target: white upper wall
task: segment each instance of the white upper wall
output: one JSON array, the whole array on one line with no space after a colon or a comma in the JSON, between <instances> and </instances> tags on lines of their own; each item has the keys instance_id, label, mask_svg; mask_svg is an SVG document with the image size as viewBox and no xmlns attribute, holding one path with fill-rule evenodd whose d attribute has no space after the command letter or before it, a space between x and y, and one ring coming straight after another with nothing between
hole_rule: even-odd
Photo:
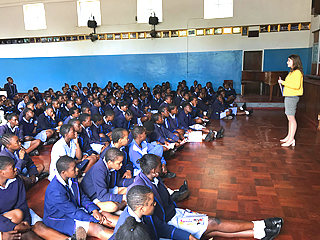
<instances>
[{"instance_id":1,"label":"white upper wall","mask_svg":"<svg viewBox=\"0 0 320 240\"><path fill-rule=\"evenodd\" d=\"M156 26L156 30L164 30L204 27L233 26L242 25L254 25L278 23L305 22L311 21L311 0L234 0L234 18L203 20L203 0L163 0L163 22ZM0 38L30 37L59 35L83 33L90 33L91 30L85 27L77 27L77 13L76 0L45 0L41 1L37 0L0 0ZM139 24L135 22L136 10L136 0L100 0L101 4L102 26L97 29L98 32L114 32L150 30L152 28L147 24ZM29 31L24 30L23 13L22 4L41 2L45 3L47 26L47 30Z\"/></svg>"}]
</instances>

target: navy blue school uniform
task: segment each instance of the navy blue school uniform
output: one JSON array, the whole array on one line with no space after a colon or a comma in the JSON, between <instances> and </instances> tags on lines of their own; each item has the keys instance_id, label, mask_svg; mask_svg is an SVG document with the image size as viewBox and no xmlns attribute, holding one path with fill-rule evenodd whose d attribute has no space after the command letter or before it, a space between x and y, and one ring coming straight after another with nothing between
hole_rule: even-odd
<instances>
[{"instance_id":1,"label":"navy blue school uniform","mask_svg":"<svg viewBox=\"0 0 320 240\"><path fill-rule=\"evenodd\" d=\"M34 95L37 101L43 101L43 98L41 93L34 93Z\"/></svg>"},{"instance_id":2,"label":"navy blue school uniform","mask_svg":"<svg viewBox=\"0 0 320 240\"><path fill-rule=\"evenodd\" d=\"M190 113L192 118L201 117L202 117L202 115L199 108L197 106L193 106L191 102L190 104L192 109L191 113Z\"/></svg>"},{"instance_id":3,"label":"navy blue school uniform","mask_svg":"<svg viewBox=\"0 0 320 240\"><path fill-rule=\"evenodd\" d=\"M161 238L168 239L175 239L188 240L190 235L190 233L180 229L178 229L162 221L155 215L150 215L152 216L143 216L141 220L147 227L150 236L152 240L157 240ZM135 217L136 216L130 212L134 212L127 206L121 214L118 220L114 230L114 233L110 239L115 239L115 235L118 230L120 227L125 221L129 216Z\"/></svg>"},{"instance_id":4,"label":"navy blue school uniform","mask_svg":"<svg viewBox=\"0 0 320 240\"><path fill-rule=\"evenodd\" d=\"M34 110L35 116L38 118L43 112L44 114L44 110L42 108L38 109L37 108Z\"/></svg>"},{"instance_id":5,"label":"navy blue school uniform","mask_svg":"<svg viewBox=\"0 0 320 240\"><path fill-rule=\"evenodd\" d=\"M19 139L23 139L24 133L23 135L23 130L21 129L17 126L13 128L10 127L10 123L7 123L7 124L0 126L0 136L3 136L4 134L11 133L17 136L18 136Z\"/></svg>"},{"instance_id":6,"label":"navy blue school uniform","mask_svg":"<svg viewBox=\"0 0 320 240\"><path fill-rule=\"evenodd\" d=\"M46 190L45 196L44 207L44 214L43 221L45 225L58 231L64 234L71 236L75 231L75 220L86 221L97 223L100 222L94 218L91 214L93 210L100 210L97 206L89 200L80 187L76 179L71 179L68 181L68 185L63 185L60 181L64 181L60 176L55 176L53 180L49 184ZM59 181L57 178L59 177L62 179ZM71 192L70 187L72 190Z\"/></svg>"},{"instance_id":7,"label":"navy blue school uniform","mask_svg":"<svg viewBox=\"0 0 320 240\"><path fill-rule=\"evenodd\" d=\"M59 112L60 110L61 115L60 113L60 117L59 119L60 121L64 121L70 114L69 113L69 109L65 106L61 107L60 106Z\"/></svg>"},{"instance_id":8,"label":"navy blue school uniform","mask_svg":"<svg viewBox=\"0 0 320 240\"><path fill-rule=\"evenodd\" d=\"M19 151L21 150L18 150L13 153L11 153L5 146L4 149L0 152L0 156L6 156L12 158L15 162L15 166L17 170L17 173L19 176L25 167L28 171L29 176L36 175L38 174L37 168L36 167L30 156L26 153L25 154L23 159L20 159L19 156Z\"/></svg>"},{"instance_id":9,"label":"navy blue school uniform","mask_svg":"<svg viewBox=\"0 0 320 240\"><path fill-rule=\"evenodd\" d=\"M163 101L160 105L160 107L168 107L169 104L165 101Z\"/></svg>"},{"instance_id":10,"label":"navy blue school uniform","mask_svg":"<svg viewBox=\"0 0 320 240\"><path fill-rule=\"evenodd\" d=\"M210 118L213 119L220 119L220 113L225 110L224 105L217 99L215 99L215 101L213 103L210 107L212 110L212 112Z\"/></svg>"},{"instance_id":11,"label":"navy blue school uniform","mask_svg":"<svg viewBox=\"0 0 320 240\"><path fill-rule=\"evenodd\" d=\"M193 119L192 118L190 113L186 114L185 111L182 110L179 114L178 117L179 124L182 128L182 129L186 130L190 128L188 127L195 124L195 123Z\"/></svg>"},{"instance_id":12,"label":"navy blue school uniform","mask_svg":"<svg viewBox=\"0 0 320 240\"><path fill-rule=\"evenodd\" d=\"M116 120L119 115L125 113L118 107L120 106L118 106L114 108L115 118Z\"/></svg>"},{"instance_id":13,"label":"navy blue school uniform","mask_svg":"<svg viewBox=\"0 0 320 240\"><path fill-rule=\"evenodd\" d=\"M24 116L20 122L20 129L21 129L23 133L23 137L28 136L34 137L38 134L35 132L34 131L35 127L33 118L32 118L28 121Z\"/></svg>"},{"instance_id":14,"label":"navy blue school uniform","mask_svg":"<svg viewBox=\"0 0 320 240\"><path fill-rule=\"evenodd\" d=\"M177 95L175 99L174 100L174 104L179 107L180 105L181 99L182 101L182 96L181 95Z\"/></svg>"},{"instance_id":15,"label":"navy blue school uniform","mask_svg":"<svg viewBox=\"0 0 320 240\"><path fill-rule=\"evenodd\" d=\"M175 132L176 129L182 129L182 128L179 123L178 119L176 115L175 116L169 115L168 117L164 119L164 126L171 132Z\"/></svg>"},{"instance_id":16,"label":"navy blue school uniform","mask_svg":"<svg viewBox=\"0 0 320 240\"><path fill-rule=\"evenodd\" d=\"M11 107L7 106L4 106L5 112L6 114L15 113L19 113L17 109L16 110L15 106L9 106Z\"/></svg>"},{"instance_id":17,"label":"navy blue school uniform","mask_svg":"<svg viewBox=\"0 0 320 240\"><path fill-rule=\"evenodd\" d=\"M102 107L99 107L99 108L95 106L92 106L91 109L91 117L93 114L97 114L97 113L103 116L104 115L104 111L103 111Z\"/></svg>"},{"instance_id":18,"label":"navy blue school uniform","mask_svg":"<svg viewBox=\"0 0 320 240\"><path fill-rule=\"evenodd\" d=\"M123 195L119 194L115 194L109 193L109 189L111 189L117 186L120 187L127 187L133 183L133 178L129 179L123 178L119 172L115 170L109 170L103 158L100 158L93 167L91 167L84 177L81 183L81 186L83 190L91 200L97 199L102 202L111 201L121 203L123 199Z\"/></svg>"},{"instance_id":19,"label":"navy blue school uniform","mask_svg":"<svg viewBox=\"0 0 320 240\"><path fill-rule=\"evenodd\" d=\"M127 192L133 187L133 186L138 185L146 186L150 188L154 194L154 198L157 203L155 207L154 214L155 215L161 220L167 222L171 220L173 216L175 216L176 212L175 207L176 209L176 205L169 194L166 187L159 177L158 180L158 184L157 186L153 184L143 172L140 172L135 178L135 180L133 184L128 187Z\"/></svg>"},{"instance_id":20,"label":"navy blue school uniform","mask_svg":"<svg viewBox=\"0 0 320 240\"><path fill-rule=\"evenodd\" d=\"M131 122L133 121L127 121L124 115L125 114L121 114L115 119L114 123L116 128L123 128L127 130L128 130L132 127L132 123Z\"/></svg>"},{"instance_id":21,"label":"navy blue school uniform","mask_svg":"<svg viewBox=\"0 0 320 240\"><path fill-rule=\"evenodd\" d=\"M205 102L202 98L198 97L198 102L197 107L203 111L208 111L209 107L209 106L205 104Z\"/></svg>"},{"instance_id":22,"label":"navy blue school uniform","mask_svg":"<svg viewBox=\"0 0 320 240\"><path fill-rule=\"evenodd\" d=\"M93 105L91 101L90 103L89 100L85 100L85 102L84 100L82 105L90 108L90 110Z\"/></svg>"},{"instance_id":23,"label":"navy blue school uniform","mask_svg":"<svg viewBox=\"0 0 320 240\"><path fill-rule=\"evenodd\" d=\"M225 97L228 98L230 96L234 96L236 99L236 91L234 89L228 88L230 89L225 89Z\"/></svg>"},{"instance_id":24,"label":"navy blue school uniform","mask_svg":"<svg viewBox=\"0 0 320 240\"><path fill-rule=\"evenodd\" d=\"M128 155L129 148L128 146L124 146L119 149L123 154L123 160L121 169L119 170L122 177L124 173L129 170L133 173L133 164L130 160L129 153ZM103 158L107 150L111 148L115 147L112 141L111 142L100 154L101 158ZM128 137L129 138L131 133L131 138L132 136L131 132Z\"/></svg>"},{"instance_id":25,"label":"navy blue school uniform","mask_svg":"<svg viewBox=\"0 0 320 240\"><path fill-rule=\"evenodd\" d=\"M109 102L105 107L105 111L108 110L114 110L116 107L116 105L111 105Z\"/></svg>"},{"instance_id":26,"label":"navy blue school uniform","mask_svg":"<svg viewBox=\"0 0 320 240\"><path fill-rule=\"evenodd\" d=\"M43 130L51 129L55 129L57 127L57 123L56 119L54 120L44 112L44 113L39 115L38 119L37 128L37 133L41 132Z\"/></svg>"},{"instance_id":27,"label":"navy blue school uniform","mask_svg":"<svg viewBox=\"0 0 320 240\"><path fill-rule=\"evenodd\" d=\"M80 97L83 103L87 101L88 96L83 93L79 95L81 96Z\"/></svg>"},{"instance_id":28,"label":"navy blue school uniform","mask_svg":"<svg viewBox=\"0 0 320 240\"><path fill-rule=\"evenodd\" d=\"M13 231L17 224L14 223L9 219L3 216L4 213L16 209L20 209L23 213L23 221L27 221L31 225L31 218L29 210L26 199L26 191L24 186L23 181L20 177L17 177L13 179L8 179L4 188L0 186L0 197L1 195L0 202L0 232L4 232Z\"/></svg>"},{"instance_id":29,"label":"navy blue school uniform","mask_svg":"<svg viewBox=\"0 0 320 240\"><path fill-rule=\"evenodd\" d=\"M159 100L154 98L151 100L151 110L158 110L162 102L162 101L160 98Z\"/></svg>"},{"instance_id":30,"label":"navy blue school uniform","mask_svg":"<svg viewBox=\"0 0 320 240\"><path fill-rule=\"evenodd\" d=\"M102 125L103 133L108 134L106 133L112 132L112 131L114 128L113 122L109 121L107 123L106 118L107 117L103 117L103 121Z\"/></svg>"},{"instance_id":31,"label":"navy blue school uniform","mask_svg":"<svg viewBox=\"0 0 320 240\"><path fill-rule=\"evenodd\" d=\"M85 135L89 141L89 144L96 143L100 143L95 141L94 141L92 137L92 132L90 128L91 127L84 128L82 125L82 130L80 134L81 137L84 138L85 138Z\"/></svg>"},{"instance_id":32,"label":"navy blue school uniform","mask_svg":"<svg viewBox=\"0 0 320 240\"><path fill-rule=\"evenodd\" d=\"M132 104L130 107L130 109L133 113L134 117L133 118L133 123L135 124L137 123L137 119L145 116L143 112L139 109L140 108Z\"/></svg>"},{"instance_id":33,"label":"navy blue school uniform","mask_svg":"<svg viewBox=\"0 0 320 240\"><path fill-rule=\"evenodd\" d=\"M94 123L92 123L92 126L90 128L92 133L92 137L93 141L96 141L94 142L104 144L106 142L110 142L110 138L108 136L104 137L100 137L99 134L104 132L103 131L103 130L101 125L98 126Z\"/></svg>"},{"instance_id":34,"label":"navy blue school uniform","mask_svg":"<svg viewBox=\"0 0 320 240\"><path fill-rule=\"evenodd\" d=\"M90 156L93 154L98 155L98 153L92 149L91 145L90 144L90 140L85 130L82 127L82 130L80 134L78 134L78 140L82 153L87 155Z\"/></svg>"},{"instance_id":35,"label":"navy blue school uniform","mask_svg":"<svg viewBox=\"0 0 320 240\"><path fill-rule=\"evenodd\" d=\"M16 84L12 83L14 84L7 83L5 84L4 85L4 90L7 91L7 95L9 99L13 99L13 98L17 93L18 95L18 93L17 89Z\"/></svg>"},{"instance_id":36,"label":"navy blue school uniform","mask_svg":"<svg viewBox=\"0 0 320 240\"><path fill-rule=\"evenodd\" d=\"M170 142L177 142L179 139L179 137L174 134L170 131L163 126L165 125L154 124L155 129L152 135L152 139L149 140L154 141L156 141L162 143L160 144L164 144L165 141Z\"/></svg>"}]
</instances>

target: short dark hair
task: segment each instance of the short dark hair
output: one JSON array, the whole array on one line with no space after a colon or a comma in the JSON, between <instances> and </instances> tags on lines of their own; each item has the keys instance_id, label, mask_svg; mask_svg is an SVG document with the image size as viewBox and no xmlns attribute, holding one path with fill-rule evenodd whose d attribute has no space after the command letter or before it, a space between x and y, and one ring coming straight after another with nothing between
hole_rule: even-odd
<instances>
[{"instance_id":1,"label":"short dark hair","mask_svg":"<svg viewBox=\"0 0 320 240\"><path fill-rule=\"evenodd\" d=\"M127 110L125 113L125 115L129 116L133 116L133 112L131 110Z\"/></svg>"},{"instance_id":2,"label":"short dark hair","mask_svg":"<svg viewBox=\"0 0 320 240\"><path fill-rule=\"evenodd\" d=\"M131 129L131 133L133 137L133 139L135 139L139 136L138 135L142 134L147 130L142 126L134 126L132 130Z\"/></svg>"},{"instance_id":3,"label":"short dark hair","mask_svg":"<svg viewBox=\"0 0 320 240\"><path fill-rule=\"evenodd\" d=\"M5 114L5 119L8 121L12 119L14 116L18 117L19 116L15 113L11 113L6 115Z\"/></svg>"},{"instance_id":4,"label":"short dark hair","mask_svg":"<svg viewBox=\"0 0 320 240\"><path fill-rule=\"evenodd\" d=\"M152 115L152 119L153 123L156 123L159 119L160 116L162 116L158 113L156 113Z\"/></svg>"},{"instance_id":5,"label":"short dark hair","mask_svg":"<svg viewBox=\"0 0 320 240\"><path fill-rule=\"evenodd\" d=\"M189 102L185 101L181 104L182 108L188 107L186 106L191 106Z\"/></svg>"},{"instance_id":6,"label":"short dark hair","mask_svg":"<svg viewBox=\"0 0 320 240\"><path fill-rule=\"evenodd\" d=\"M83 122L86 121L87 118L91 116L90 115L86 113L82 113L79 117L80 124L81 123Z\"/></svg>"},{"instance_id":7,"label":"short dark hair","mask_svg":"<svg viewBox=\"0 0 320 240\"><path fill-rule=\"evenodd\" d=\"M127 202L130 208L134 211L140 206L145 206L148 199L147 194L152 193L152 191L149 187L140 185L136 185L129 189L129 190L127 193Z\"/></svg>"},{"instance_id":8,"label":"short dark hair","mask_svg":"<svg viewBox=\"0 0 320 240\"><path fill-rule=\"evenodd\" d=\"M109 109L105 111L105 116L108 117L114 115L115 115L114 111L110 109Z\"/></svg>"},{"instance_id":9,"label":"short dark hair","mask_svg":"<svg viewBox=\"0 0 320 240\"><path fill-rule=\"evenodd\" d=\"M123 156L122 150L121 152L119 149L115 148L109 148L105 153L105 155L103 157L104 161L106 162L110 161L113 162L115 161L117 157L122 156Z\"/></svg>"},{"instance_id":10,"label":"short dark hair","mask_svg":"<svg viewBox=\"0 0 320 240\"><path fill-rule=\"evenodd\" d=\"M25 117L27 112L32 111L33 111L33 110L29 108L25 108L23 111L23 116Z\"/></svg>"},{"instance_id":11,"label":"short dark hair","mask_svg":"<svg viewBox=\"0 0 320 240\"><path fill-rule=\"evenodd\" d=\"M70 163L75 161L76 160L66 155L62 156L61 156L56 163L56 167L59 174L61 174L62 171L67 171L69 169Z\"/></svg>"},{"instance_id":12,"label":"short dark hair","mask_svg":"<svg viewBox=\"0 0 320 240\"><path fill-rule=\"evenodd\" d=\"M60 129L60 133L64 138L66 134L70 132L70 129L74 126L70 124L65 124L61 126Z\"/></svg>"},{"instance_id":13,"label":"short dark hair","mask_svg":"<svg viewBox=\"0 0 320 240\"><path fill-rule=\"evenodd\" d=\"M158 109L158 113L160 113L164 112L167 107L165 106L160 106Z\"/></svg>"},{"instance_id":14,"label":"short dark hair","mask_svg":"<svg viewBox=\"0 0 320 240\"><path fill-rule=\"evenodd\" d=\"M5 167L9 165L15 165L15 161L10 157L4 156L0 156L0 170L4 170Z\"/></svg>"},{"instance_id":15,"label":"short dark hair","mask_svg":"<svg viewBox=\"0 0 320 240\"><path fill-rule=\"evenodd\" d=\"M84 112L86 108L87 109L90 109L90 107L83 105L81 107L81 112Z\"/></svg>"},{"instance_id":16,"label":"short dark hair","mask_svg":"<svg viewBox=\"0 0 320 240\"><path fill-rule=\"evenodd\" d=\"M111 134L112 140L115 144L116 143L122 138L123 138L124 134L123 134L125 130L127 133L127 130L123 128L117 128L113 129L113 130Z\"/></svg>"},{"instance_id":17,"label":"short dark hair","mask_svg":"<svg viewBox=\"0 0 320 240\"><path fill-rule=\"evenodd\" d=\"M96 102L100 102L101 101L97 98L93 99L92 103L95 104Z\"/></svg>"},{"instance_id":18,"label":"short dark hair","mask_svg":"<svg viewBox=\"0 0 320 240\"><path fill-rule=\"evenodd\" d=\"M71 109L70 107L69 113L70 115L74 114L78 109L78 111L80 110L76 107L72 107Z\"/></svg>"},{"instance_id":19,"label":"short dark hair","mask_svg":"<svg viewBox=\"0 0 320 240\"><path fill-rule=\"evenodd\" d=\"M102 115L98 113L94 113L96 114L93 114L91 119L92 119L93 122L96 122L102 120Z\"/></svg>"},{"instance_id":20,"label":"short dark hair","mask_svg":"<svg viewBox=\"0 0 320 240\"><path fill-rule=\"evenodd\" d=\"M173 110L178 106L173 103L172 103L168 105L168 111L171 112Z\"/></svg>"},{"instance_id":21,"label":"short dark hair","mask_svg":"<svg viewBox=\"0 0 320 240\"><path fill-rule=\"evenodd\" d=\"M45 111L47 111L49 109L53 109L52 105L48 105L45 107Z\"/></svg>"},{"instance_id":22,"label":"short dark hair","mask_svg":"<svg viewBox=\"0 0 320 240\"><path fill-rule=\"evenodd\" d=\"M140 166L144 174L149 174L152 169L154 169L161 163L160 158L159 156L152 154L146 154L140 159L139 160Z\"/></svg>"},{"instance_id":23,"label":"short dark hair","mask_svg":"<svg viewBox=\"0 0 320 240\"><path fill-rule=\"evenodd\" d=\"M75 123L75 122L79 121L80 123L79 119L75 118L71 119L68 121L68 124L74 125Z\"/></svg>"},{"instance_id":24,"label":"short dark hair","mask_svg":"<svg viewBox=\"0 0 320 240\"><path fill-rule=\"evenodd\" d=\"M128 106L128 103L124 101L121 101L119 104L119 108L123 107L124 106Z\"/></svg>"},{"instance_id":25,"label":"short dark hair","mask_svg":"<svg viewBox=\"0 0 320 240\"><path fill-rule=\"evenodd\" d=\"M155 130L154 123L151 121L145 121L143 124L144 127L146 131L151 132L153 132Z\"/></svg>"},{"instance_id":26,"label":"short dark hair","mask_svg":"<svg viewBox=\"0 0 320 240\"><path fill-rule=\"evenodd\" d=\"M190 102L194 100L195 99L197 99L197 96L191 95L193 96L190 96L189 100Z\"/></svg>"}]
</instances>

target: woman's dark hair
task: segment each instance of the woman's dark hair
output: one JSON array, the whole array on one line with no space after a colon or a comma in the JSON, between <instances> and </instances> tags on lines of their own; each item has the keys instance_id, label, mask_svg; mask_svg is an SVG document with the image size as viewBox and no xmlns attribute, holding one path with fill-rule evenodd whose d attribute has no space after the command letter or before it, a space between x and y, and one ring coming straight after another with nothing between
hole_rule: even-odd
<instances>
[{"instance_id":1,"label":"woman's dark hair","mask_svg":"<svg viewBox=\"0 0 320 240\"><path fill-rule=\"evenodd\" d=\"M67 171L69 169L70 163L75 161L76 160L66 155L62 156L58 159L58 160L56 164L57 170L60 175L62 171Z\"/></svg>"},{"instance_id":2,"label":"woman's dark hair","mask_svg":"<svg viewBox=\"0 0 320 240\"><path fill-rule=\"evenodd\" d=\"M5 146L7 147L10 143L12 138L13 137L17 135L11 133L7 133L5 134L0 137L0 143Z\"/></svg>"},{"instance_id":3,"label":"woman's dark hair","mask_svg":"<svg viewBox=\"0 0 320 240\"><path fill-rule=\"evenodd\" d=\"M115 143L117 143L122 137L123 139L124 133L125 130L127 133L127 130L123 128L117 128L113 130L111 134L112 140Z\"/></svg>"},{"instance_id":4,"label":"woman's dark hair","mask_svg":"<svg viewBox=\"0 0 320 240\"><path fill-rule=\"evenodd\" d=\"M160 158L159 156L152 154L146 154L140 159L139 160L140 166L144 174L148 174L152 171L150 170L157 168L157 166L161 163Z\"/></svg>"},{"instance_id":5,"label":"woman's dark hair","mask_svg":"<svg viewBox=\"0 0 320 240\"><path fill-rule=\"evenodd\" d=\"M5 167L9 165L15 165L15 161L11 158L6 156L0 156L0 170L4 170Z\"/></svg>"},{"instance_id":6,"label":"woman's dark hair","mask_svg":"<svg viewBox=\"0 0 320 240\"><path fill-rule=\"evenodd\" d=\"M69 124L65 124L61 126L60 131L60 133L64 138L66 134L70 132L70 129L73 128L73 125Z\"/></svg>"},{"instance_id":7,"label":"woman's dark hair","mask_svg":"<svg viewBox=\"0 0 320 240\"><path fill-rule=\"evenodd\" d=\"M295 70L300 70L301 74L303 74L303 68L301 60L302 59L298 56L300 55L294 54L291 55L287 58L289 58L293 61L293 65L291 69L291 72Z\"/></svg>"},{"instance_id":8,"label":"woman's dark hair","mask_svg":"<svg viewBox=\"0 0 320 240\"><path fill-rule=\"evenodd\" d=\"M115 239L118 240L133 240L140 239L147 240L151 240L151 239L146 226L142 223L137 222L134 217L128 216L125 221L119 228L115 235Z\"/></svg>"},{"instance_id":9,"label":"woman's dark hair","mask_svg":"<svg viewBox=\"0 0 320 240\"><path fill-rule=\"evenodd\" d=\"M119 149L115 148L109 148L105 153L105 155L103 157L106 163L109 161L114 162L119 156L123 156L122 150L121 152Z\"/></svg>"}]
</instances>

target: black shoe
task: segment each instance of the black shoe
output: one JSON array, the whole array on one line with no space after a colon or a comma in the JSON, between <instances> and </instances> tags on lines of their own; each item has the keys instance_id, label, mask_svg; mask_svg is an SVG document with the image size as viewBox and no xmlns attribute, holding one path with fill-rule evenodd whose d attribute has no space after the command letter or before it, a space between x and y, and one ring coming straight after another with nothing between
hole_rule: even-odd
<instances>
[{"instance_id":1,"label":"black shoe","mask_svg":"<svg viewBox=\"0 0 320 240\"><path fill-rule=\"evenodd\" d=\"M273 240L280 232L281 228L281 224L279 224L275 225L272 229L266 228L264 229L266 236L260 240Z\"/></svg>"},{"instance_id":2,"label":"black shoe","mask_svg":"<svg viewBox=\"0 0 320 240\"><path fill-rule=\"evenodd\" d=\"M161 178L175 178L176 176L176 174L168 171L167 170L167 174L163 174L162 173Z\"/></svg>"},{"instance_id":3,"label":"black shoe","mask_svg":"<svg viewBox=\"0 0 320 240\"><path fill-rule=\"evenodd\" d=\"M225 131L223 127L221 126L220 130L217 132L217 134L216 138L218 139L219 138L223 138L224 136L224 131Z\"/></svg>"},{"instance_id":4,"label":"black shoe","mask_svg":"<svg viewBox=\"0 0 320 240\"><path fill-rule=\"evenodd\" d=\"M184 145L180 145L177 149L179 151L183 149L184 147Z\"/></svg>"},{"instance_id":5,"label":"black shoe","mask_svg":"<svg viewBox=\"0 0 320 240\"><path fill-rule=\"evenodd\" d=\"M36 177L38 178L38 182L44 179L49 176L49 173L47 172L43 172L41 173Z\"/></svg>"},{"instance_id":6,"label":"black shoe","mask_svg":"<svg viewBox=\"0 0 320 240\"><path fill-rule=\"evenodd\" d=\"M279 217L274 217L276 218L269 218L264 220L266 227L267 228L271 229L277 225L280 224L282 228L282 226L284 221L283 222L283 218Z\"/></svg>"},{"instance_id":7,"label":"black shoe","mask_svg":"<svg viewBox=\"0 0 320 240\"><path fill-rule=\"evenodd\" d=\"M175 154L176 150L177 149L172 149L168 151L169 155L169 156L173 156Z\"/></svg>"},{"instance_id":8,"label":"black shoe","mask_svg":"<svg viewBox=\"0 0 320 240\"><path fill-rule=\"evenodd\" d=\"M205 142L209 142L213 140L214 139L214 135L215 135L213 131L211 129L205 138Z\"/></svg>"},{"instance_id":9,"label":"black shoe","mask_svg":"<svg viewBox=\"0 0 320 240\"><path fill-rule=\"evenodd\" d=\"M174 191L174 192L171 196L172 200L176 202L179 202L185 199L189 196L190 192L188 189L184 191Z\"/></svg>"},{"instance_id":10,"label":"black shoe","mask_svg":"<svg viewBox=\"0 0 320 240\"><path fill-rule=\"evenodd\" d=\"M253 114L253 109L252 107L249 111L249 115L248 113L249 116Z\"/></svg>"},{"instance_id":11,"label":"black shoe","mask_svg":"<svg viewBox=\"0 0 320 240\"><path fill-rule=\"evenodd\" d=\"M240 110L246 110L246 101L240 108Z\"/></svg>"},{"instance_id":12,"label":"black shoe","mask_svg":"<svg viewBox=\"0 0 320 240\"><path fill-rule=\"evenodd\" d=\"M54 144L57 140L57 139L53 137L49 139L48 139L46 143L46 145Z\"/></svg>"},{"instance_id":13,"label":"black shoe","mask_svg":"<svg viewBox=\"0 0 320 240\"><path fill-rule=\"evenodd\" d=\"M180 192L187 190L188 190L188 184L186 179L183 184L179 189L179 191L182 191Z\"/></svg>"},{"instance_id":14,"label":"black shoe","mask_svg":"<svg viewBox=\"0 0 320 240\"><path fill-rule=\"evenodd\" d=\"M39 156L40 155L38 150L36 149L34 150L29 153L29 156Z\"/></svg>"}]
</instances>

